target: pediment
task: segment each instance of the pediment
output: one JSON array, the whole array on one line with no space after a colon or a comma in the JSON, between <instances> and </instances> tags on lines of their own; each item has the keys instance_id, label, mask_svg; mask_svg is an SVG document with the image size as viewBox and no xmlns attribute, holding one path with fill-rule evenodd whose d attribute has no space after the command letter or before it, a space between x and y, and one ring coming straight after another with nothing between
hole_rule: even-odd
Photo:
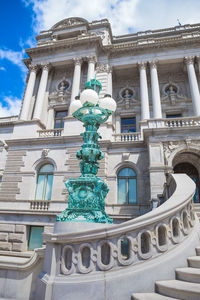
<instances>
[{"instance_id":1,"label":"pediment","mask_svg":"<svg viewBox=\"0 0 200 300\"><path fill-rule=\"evenodd\" d=\"M74 18L67 18L60 21L53 26L52 26L51 30L55 30L64 28L76 25L81 25L86 24L89 22L85 19L76 17Z\"/></svg>"}]
</instances>

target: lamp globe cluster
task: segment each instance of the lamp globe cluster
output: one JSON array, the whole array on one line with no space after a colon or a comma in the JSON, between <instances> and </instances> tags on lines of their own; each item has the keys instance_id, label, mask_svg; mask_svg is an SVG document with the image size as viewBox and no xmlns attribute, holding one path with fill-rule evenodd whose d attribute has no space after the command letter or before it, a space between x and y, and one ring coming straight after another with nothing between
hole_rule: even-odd
<instances>
[{"instance_id":1,"label":"lamp globe cluster","mask_svg":"<svg viewBox=\"0 0 200 300\"><path fill-rule=\"evenodd\" d=\"M110 111L114 112L116 109L116 104L115 100L110 96L112 95L106 94L103 99L99 99L98 93L92 88L90 87L85 89L84 89L80 95L80 101L77 96L74 102L73 100L70 106L70 113L72 114L80 108L84 106L86 104L89 106L98 106L104 109L110 110Z\"/></svg>"}]
</instances>

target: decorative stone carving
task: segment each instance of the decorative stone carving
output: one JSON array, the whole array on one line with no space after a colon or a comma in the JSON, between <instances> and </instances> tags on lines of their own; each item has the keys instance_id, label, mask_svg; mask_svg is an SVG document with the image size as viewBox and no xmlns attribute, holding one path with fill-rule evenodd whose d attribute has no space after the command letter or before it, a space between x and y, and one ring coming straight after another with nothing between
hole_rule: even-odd
<instances>
[{"instance_id":1,"label":"decorative stone carving","mask_svg":"<svg viewBox=\"0 0 200 300\"><path fill-rule=\"evenodd\" d=\"M81 65L83 60L82 58L73 58L74 65Z\"/></svg>"},{"instance_id":2,"label":"decorative stone carving","mask_svg":"<svg viewBox=\"0 0 200 300\"><path fill-rule=\"evenodd\" d=\"M112 72L112 67L107 64L99 64L98 62L96 69L97 73L99 73L108 72L106 73Z\"/></svg>"},{"instance_id":3,"label":"decorative stone carving","mask_svg":"<svg viewBox=\"0 0 200 300\"><path fill-rule=\"evenodd\" d=\"M169 102L173 105L175 105L177 100L184 100L187 98L181 94L180 91L179 85L173 82L169 81L168 83L163 85L162 90L162 101L171 101Z\"/></svg>"},{"instance_id":4,"label":"decorative stone carving","mask_svg":"<svg viewBox=\"0 0 200 300\"><path fill-rule=\"evenodd\" d=\"M194 62L194 56L187 56L189 57L184 57L184 62L188 65L189 64L193 64Z\"/></svg>"},{"instance_id":5,"label":"decorative stone carving","mask_svg":"<svg viewBox=\"0 0 200 300\"><path fill-rule=\"evenodd\" d=\"M163 144L163 148L166 161L167 159L168 161L168 159L171 154L176 148L180 146L179 142L175 142L169 141L171 142L164 142Z\"/></svg>"},{"instance_id":6,"label":"decorative stone carving","mask_svg":"<svg viewBox=\"0 0 200 300\"><path fill-rule=\"evenodd\" d=\"M43 149L42 152L42 157L45 158L47 157L50 150L46 148L47 149Z\"/></svg>"}]
</instances>

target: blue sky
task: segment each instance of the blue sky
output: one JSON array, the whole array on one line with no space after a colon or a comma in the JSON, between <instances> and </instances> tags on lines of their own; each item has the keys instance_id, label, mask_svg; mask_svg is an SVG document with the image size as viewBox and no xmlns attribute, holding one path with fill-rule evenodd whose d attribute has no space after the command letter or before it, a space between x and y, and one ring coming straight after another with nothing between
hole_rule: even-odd
<instances>
[{"instance_id":1,"label":"blue sky","mask_svg":"<svg viewBox=\"0 0 200 300\"><path fill-rule=\"evenodd\" d=\"M200 23L200 0L92 0L1 0L0 5L0 97L0 117L18 114L25 85L25 80L27 72L26 68L23 64L22 59L26 57L24 49L28 48L35 45L34 37L41 30L48 29L57 22L65 18L74 16L86 18L89 21L104 18L108 18L111 23L113 34L117 35L146 30L176 26L178 18L182 24L195 23Z\"/></svg>"}]
</instances>

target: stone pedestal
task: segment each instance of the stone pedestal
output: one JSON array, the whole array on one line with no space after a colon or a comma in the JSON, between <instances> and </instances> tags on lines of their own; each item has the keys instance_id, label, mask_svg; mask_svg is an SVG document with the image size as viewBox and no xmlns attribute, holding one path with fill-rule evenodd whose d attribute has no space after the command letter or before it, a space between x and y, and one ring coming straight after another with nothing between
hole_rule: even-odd
<instances>
[{"instance_id":1,"label":"stone pedestal","mask_svg":"<svg viewBox=\"0 0 200 300\"><path fill-rule=\"evenodd\" d=\"M109 226L115 226L111 224L106 224L83 222L56 222L53 234L49 234L45 236L46 244L46 249L44 261L43 269L37 281L36 295L35 299L40 300L54 300L69 299L73 300L77 299L82 298L81 295L86 295L86 291L90 291L87 295L92 295L96 298L98 293L99 300L101 299L104 289L104 283L103 272L95 279L94 275L86 274L86 279L90 278L89 282L86 282L79 286L82 275L80 274L75 274L78 278L78 282L71 280L71 277L66 275L62 274L61 267L61 262L63 258L63 247L70 246L69 240L81 235L87 236L87 232L92 231L98 229L102 229L102 233ZM77 249L78 253L72 253L73 259L77 259L80 255L80 249ZM91 282L92 278L95 280L94 285L91 290ZM88 299L93 299L93 297L88 297Z\"/></svg>"}]
</instances>

